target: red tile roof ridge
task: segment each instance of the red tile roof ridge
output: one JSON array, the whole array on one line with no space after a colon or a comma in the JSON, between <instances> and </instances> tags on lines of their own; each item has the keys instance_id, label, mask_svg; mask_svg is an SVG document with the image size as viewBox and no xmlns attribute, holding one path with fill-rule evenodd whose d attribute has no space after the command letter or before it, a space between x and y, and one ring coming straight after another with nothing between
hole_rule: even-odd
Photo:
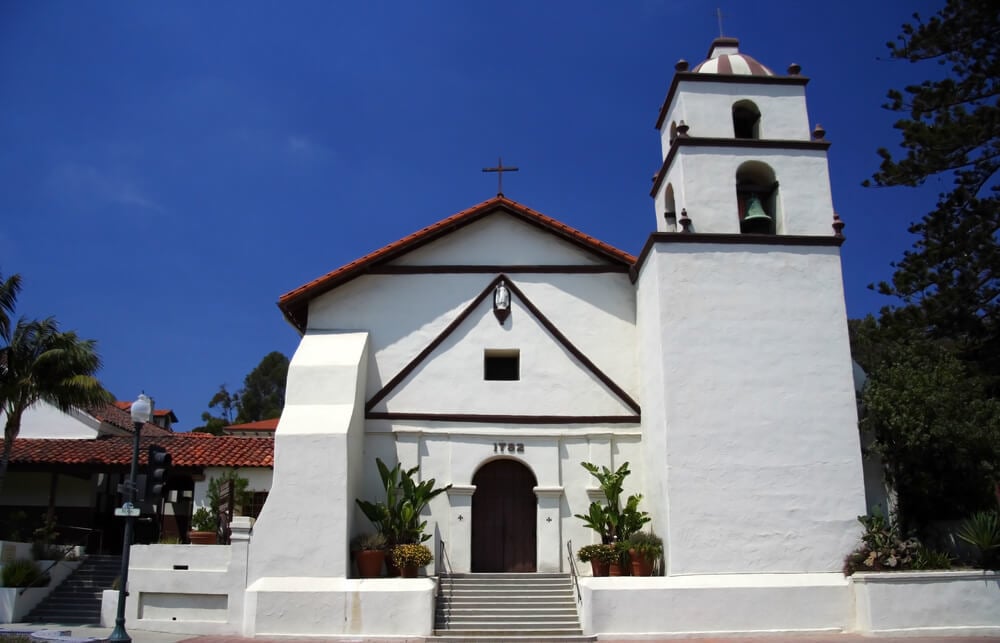
<instances>
[{"instance_id":1,"label":"red tile roof ridge","mask_svg":"<svg viewBox=\"0 0 1000 643\"><path fill-rule=\"evenodd\" d=\"M422 228L417 231L373 251L280 296L278 305L288 319L302 332L305 328L304 311L300 310L311 299L330 290L360 274L364 268L382 260L387 260L410 251L446 232L451 227L470 223L496 207L505 207L516 215L520 215L549 229L565 235L575 242L630 268L636 263L636 257L582 232L568 225L506 197L498 195Z\"/></svg>"},{"instance_id":2,"label":"red tile roof ridge","mask_svg":"<svg viewBox=\"0 0 1000 643\"><path fill-rule=\"evenodd\" d=\"M264 430L274 430L277 426L280 418L273 418L253 422L230 425L223 427L224 431L234 430L239 431Z\"/></svg>"},{"instance_id":3,"label":"red tile roof ridge","mask_svg":"<svg viewBox=\"0 0 1000 643\"><path fill-rule=\"evenodd\" d=\"M193 468L214 466L223 467L273 467L274 439L269 437L223 436L210 436L209 440L189 439L183 434L168 434L140 438L140 463L145 463L149 446L155 444L162 446L171 454L173 466ZM17 438L13 443L10 463L15 465L22 464L117 466L125 467L130 464L133 445L133 436L106 436L93 439L47 439Z\"/></svg>"}]
</instances>

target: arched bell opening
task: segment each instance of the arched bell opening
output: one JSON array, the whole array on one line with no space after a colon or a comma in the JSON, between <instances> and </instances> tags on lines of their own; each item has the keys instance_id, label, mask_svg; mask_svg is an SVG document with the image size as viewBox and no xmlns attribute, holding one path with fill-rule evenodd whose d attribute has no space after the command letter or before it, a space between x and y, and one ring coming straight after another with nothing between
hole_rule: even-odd
<instances>
[{"instance_id":1,"label":"arched bell opening","mask_svg":"<svg viewBox=\"0 0 1000 643\"><path fill-rule=\"evenodd\" d=\"M779 186L773 170L769 165L760 161L747 161L740 165L736 172L736 190L741 232L755 234L776 234L780 211Z\"/></svg>"},{"instance_id":2,"label":"arched bell opening","mask_svg":"<svg viewBox=\"0 0 1000 643\"><path fill-rule=\"evenodd\" d=\"M677 216L675 203L674 190L671 183L668 183L664 194L664 208L665 230L668 232L677 232Z\"/></svg>"},{"instance_id":3,"label":"arched bell opening","mask_svg":"<svg viewBox=\"0 0 1000 643\"><path fill-rule=\"evenodd\" d=\"M760 124L761 114L756 104L749 100L740 100L733 104L732 113L734 132L734 137L738 139L760 139Z\"/></svg>"}]
</instances>

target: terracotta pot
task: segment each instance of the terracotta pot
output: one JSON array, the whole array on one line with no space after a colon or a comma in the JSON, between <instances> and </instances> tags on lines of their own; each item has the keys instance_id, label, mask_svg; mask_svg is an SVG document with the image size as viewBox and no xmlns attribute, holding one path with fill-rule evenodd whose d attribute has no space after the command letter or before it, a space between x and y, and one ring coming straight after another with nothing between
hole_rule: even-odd
<instances>
[{"instance_id":1,"label":"terracotta pot","mask_svg":"<svg viewBox=\"0 0 1000 643\"><path fill-rule=\"evenodd\" d=\"M190 531L188 534L190 544L212 545L217 544L218 538L217 533L213 531Z\"/></svg>"},{"instance_id":2,"label":"terracotta pot","mask_svg":"<svg viewBox=\"0 0 1000 643\"><path fill-rule=\"evenodd\" d=\"M634 549L630 549L629 554L631 559L632 573L633 576L652 576L653 560L641 554Z\"/></svg>"},{"instance_id":3,"label":"terracotta pot","mask_svg":"<svg viewBox=\"0 0 1000 643\"><path fill-rule=\"evenodd\" d=\"M609 576L622 576L624 571L620 562L616 562L614 563L610 563L609 568Z\"/></svg>"},{"instance_id":4,"label":"terracotta pot","mask_svg":"<svg viewBox=\"0 0 1000 643\"><path fill-rule=\"evenodd\" d=\"M593 558L590 562L592 567L592 575L595 577L605 577L609 575L609 571L610 563L603 563Z\"/></svg>"},{"instance_id":5,"label":"terracotta pot","mask_svg":"<svg viewBox=\"0 0 1000 643\"><path fill-rule=\"evenodd\" d=\"M387 577L393 578L401 576L400 570L392 561L391 556L386 555L385 562Z\"/></svg>"},{"instance_id":6,"label":"terracotta pot","mask_svg":"<svg viewBox=\"0 0 1000 643\"><path fill-rule=\"evenodd\" d=\"M385 557L385 550L360 550L355 552L355 558L360 578L377 578L381 576L382 568Z\"/></svg>"},{"instance_id":7,"label":"terracotta pot","mask_svg":"<svg viewBox=\"0 0 1000 643\"><path fill-rule=\"evenodd\" d=\"M418 566L414 565L409 565L401 568L401 574L403 578L417 578Z\"/></svg>"}]
</instances>

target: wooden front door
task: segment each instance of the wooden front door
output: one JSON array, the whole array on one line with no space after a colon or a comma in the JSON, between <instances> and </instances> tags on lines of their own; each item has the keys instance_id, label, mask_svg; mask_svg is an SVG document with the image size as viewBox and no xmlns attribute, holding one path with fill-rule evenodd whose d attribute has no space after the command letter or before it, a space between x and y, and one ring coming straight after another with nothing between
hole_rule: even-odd
<instances>
[{"instance_id":1,"label":"wooden front door","mask_svg":"<svg viewBox=\"0 0 1000 643\"><path fill-rule=\"evenodd\" d=\"M533 474L527 467L513 460L497 460L484 465L475 475L472 482L476 487L472 501L472 555L471 566L473 572L534 572L536 568L536 530L537 500L533 489L536 484Z\"/></svg>"}]
</instances>

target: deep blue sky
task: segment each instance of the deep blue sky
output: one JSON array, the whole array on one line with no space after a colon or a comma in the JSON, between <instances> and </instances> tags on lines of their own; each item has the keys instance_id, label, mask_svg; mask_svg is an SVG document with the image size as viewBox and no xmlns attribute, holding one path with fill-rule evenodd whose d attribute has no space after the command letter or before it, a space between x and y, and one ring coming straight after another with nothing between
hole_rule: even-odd
<instances>
[{"instance_id":1,"label":"deep blue sky","mask_svg":"<svg viewBox=\"0 0 1000 643\"><path fill-rule=\"evenodd\" d=\"M299 337L274 306L278 296L336 267L496 193L495 176L480 172L500 155L521 171L505 178L505 195L635 254L654 226L649 178L661 163L655 119L679 57L697 64L718 32L715 11L721 0L561 1L291 2L1 2L0 19L0 273L22 273L21 315L55 315L65 327L99 341L105 383L119 398L133 399L142 388L180 416L182 430L192 428L220 383L234 389L269 350L293 353ZM725 34L741 38L741 49L781 74L795 61L812 80L807 88L811 122L826 127L835 207L847 224L843 260L849 314L858 317L889 302L865 287L892 274L890 265L911 243L905 227L932 208L934 195L949 185L936 181L921 190L861 188L859 183L878 168L877 146L896 147L895 116L880 108L886 91L938 71L887 60L885 47L914 10L931 15L939 2L814 2L766 0L754 3L722 1Z\"/></svg>"}]
</instances>

